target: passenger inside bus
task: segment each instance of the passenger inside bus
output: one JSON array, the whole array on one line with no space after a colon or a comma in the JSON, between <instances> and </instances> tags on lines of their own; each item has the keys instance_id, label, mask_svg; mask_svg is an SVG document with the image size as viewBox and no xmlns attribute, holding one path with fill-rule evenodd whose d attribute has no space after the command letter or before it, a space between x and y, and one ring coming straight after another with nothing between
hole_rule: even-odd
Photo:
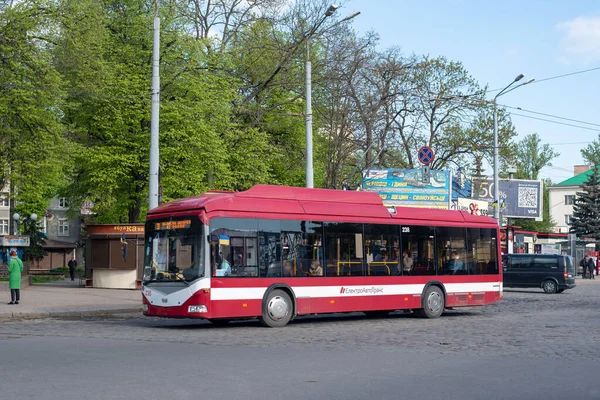
<instances>
[{"instance_id":1,"label":"passenger inside bus","mask_svg":"<svg viewBox=\"0 0 600 400\"><path fill-rule=\"evenodd\" d=\"M382 248L379 253L374 259L374 261L379 262L386 262L388 259L387 249L383 248Z\"/></svg>"},{"instance_id":2,"label":"passenger inside bus","mask_svg":"<svg viewBox=\"0 0 600 400\"><path fill-rule=\"evenodd\" d=\"M290 260L284 260L283 263L283 276L286 277L290 277L294 276L294 273L292 264Z\"/></svg>"},{"instance_id":3,"label":"passenger inside bus","mask_svg":"<svg viewBox=\"0 0 600 400\"><path fill-rule=\"evenodd\" d=\"M451 256L451 258L448 264L448 270L453 274L462 273L463 267L463 262L459 257L457 251L452 251Z\"/></svg>"},{"instance_id":4,"label":"passenger inside bus","mask_svg":"<svg viewBox=\"0 0 600 400\"><path fill-rule=\"evenodd\" d=\"M311 266L310 269L308 273L309 276L322 276L323 274L323 270L318 260L314 260L311 262Z\"/></svg>"},{"instance_id":5,"label":"passenger inside bus","mask_svg":"<svg viewBox=\"0 0 600 400\"><path fill-rule=\"evenodd\" d=\"M216 258L216 271L215 275L218 276L230 276L231 274L231 265L223 255L221 251L218 256Z\"/></svg>"}]
</instances>

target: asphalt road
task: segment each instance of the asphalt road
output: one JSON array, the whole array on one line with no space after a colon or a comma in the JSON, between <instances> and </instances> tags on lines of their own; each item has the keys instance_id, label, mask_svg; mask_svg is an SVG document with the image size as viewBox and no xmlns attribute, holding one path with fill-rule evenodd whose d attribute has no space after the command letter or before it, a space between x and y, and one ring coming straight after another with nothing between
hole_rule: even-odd
<instances>
[{"instance_id":1,"label":"asphalt road","mask_svg":"<svg viewBox=\"0 0 600 400\"><path fill-rule=\"evenodd\" d=\"M220 328L203 321L154 319L137 315L120 315L107 318L21 320L0 322L0 392L2 398L69 399L361 399L369 398L380 399L600 399L598 379L600 372L600 282L580 281L578 288L549 296L540 290L506 291L503 302L489 306L447 312L440 319L426 320L399 313L380 319L370 319L358 314L300 318L282 329L263 328L255 321L236 322Z\"/></svg>"}]
</instances>

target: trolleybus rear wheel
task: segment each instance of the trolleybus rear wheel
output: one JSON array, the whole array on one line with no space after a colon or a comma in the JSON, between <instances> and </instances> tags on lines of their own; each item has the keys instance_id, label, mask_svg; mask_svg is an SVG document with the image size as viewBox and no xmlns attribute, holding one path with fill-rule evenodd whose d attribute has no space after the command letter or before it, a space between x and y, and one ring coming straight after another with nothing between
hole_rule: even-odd
<instances>
[{"instance_id":1,"label":"trolleybus rear wheel","mask_svg":"<svg viewBox=\"0 0 600 400\"><path fill-rule=\"evenodd\" d=\"M422 318L437 318L442 315L445 305L444 295L441 289L437 286L429 286L425 292L423 300L423 308L415 310L414 311L416 315Z\"/></svg>"},{"instance_id":2,"label":"trolleybus rear wheel","mask_svg":"<svg viewBox=\"0 0 600 400\"><path fill-rule=\"evenodd\" d=\"M263 311L262 315L259 319L262 325L269 327L283 327L291 320L293 313L293 305L290 297L284 290L276 289L269 293L266 302L263 306Z\"/></svg>"}]
</instances>

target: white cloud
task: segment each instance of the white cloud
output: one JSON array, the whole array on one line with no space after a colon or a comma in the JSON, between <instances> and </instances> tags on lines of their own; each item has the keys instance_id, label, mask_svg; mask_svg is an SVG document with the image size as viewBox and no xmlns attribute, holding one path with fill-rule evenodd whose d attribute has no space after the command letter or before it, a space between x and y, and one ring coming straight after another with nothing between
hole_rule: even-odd
<instances>
[{"instance_id":1,"label":"white cloud","mask_svg":"<svg viewBox=\"0 0 600 400\"><path fill-rule=\"evenodd\" d=\"M571 20L557 24L557 29L565 34L560 42L561 54L558 58L559 62L568 63L579 63L588 64L600 59L600 17L578 17Z\"/></svg>"}]
</instances>

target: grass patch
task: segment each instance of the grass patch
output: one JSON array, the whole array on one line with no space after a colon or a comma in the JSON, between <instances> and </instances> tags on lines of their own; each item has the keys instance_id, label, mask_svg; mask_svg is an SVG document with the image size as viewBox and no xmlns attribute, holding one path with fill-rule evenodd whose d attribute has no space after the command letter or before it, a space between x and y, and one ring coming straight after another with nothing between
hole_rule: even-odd
<instances>
[{"instance_id":1,"label":"grass patch","mask_svg":"<svg viewBox=\"0 0 600 400\"><path fill-rule=\"evenodd\" d=\"M31 282L34 283L44 283L58 281L62 281L64 278L61 276L32 276L31 278Z\"/></svg>"}]
</instances>

